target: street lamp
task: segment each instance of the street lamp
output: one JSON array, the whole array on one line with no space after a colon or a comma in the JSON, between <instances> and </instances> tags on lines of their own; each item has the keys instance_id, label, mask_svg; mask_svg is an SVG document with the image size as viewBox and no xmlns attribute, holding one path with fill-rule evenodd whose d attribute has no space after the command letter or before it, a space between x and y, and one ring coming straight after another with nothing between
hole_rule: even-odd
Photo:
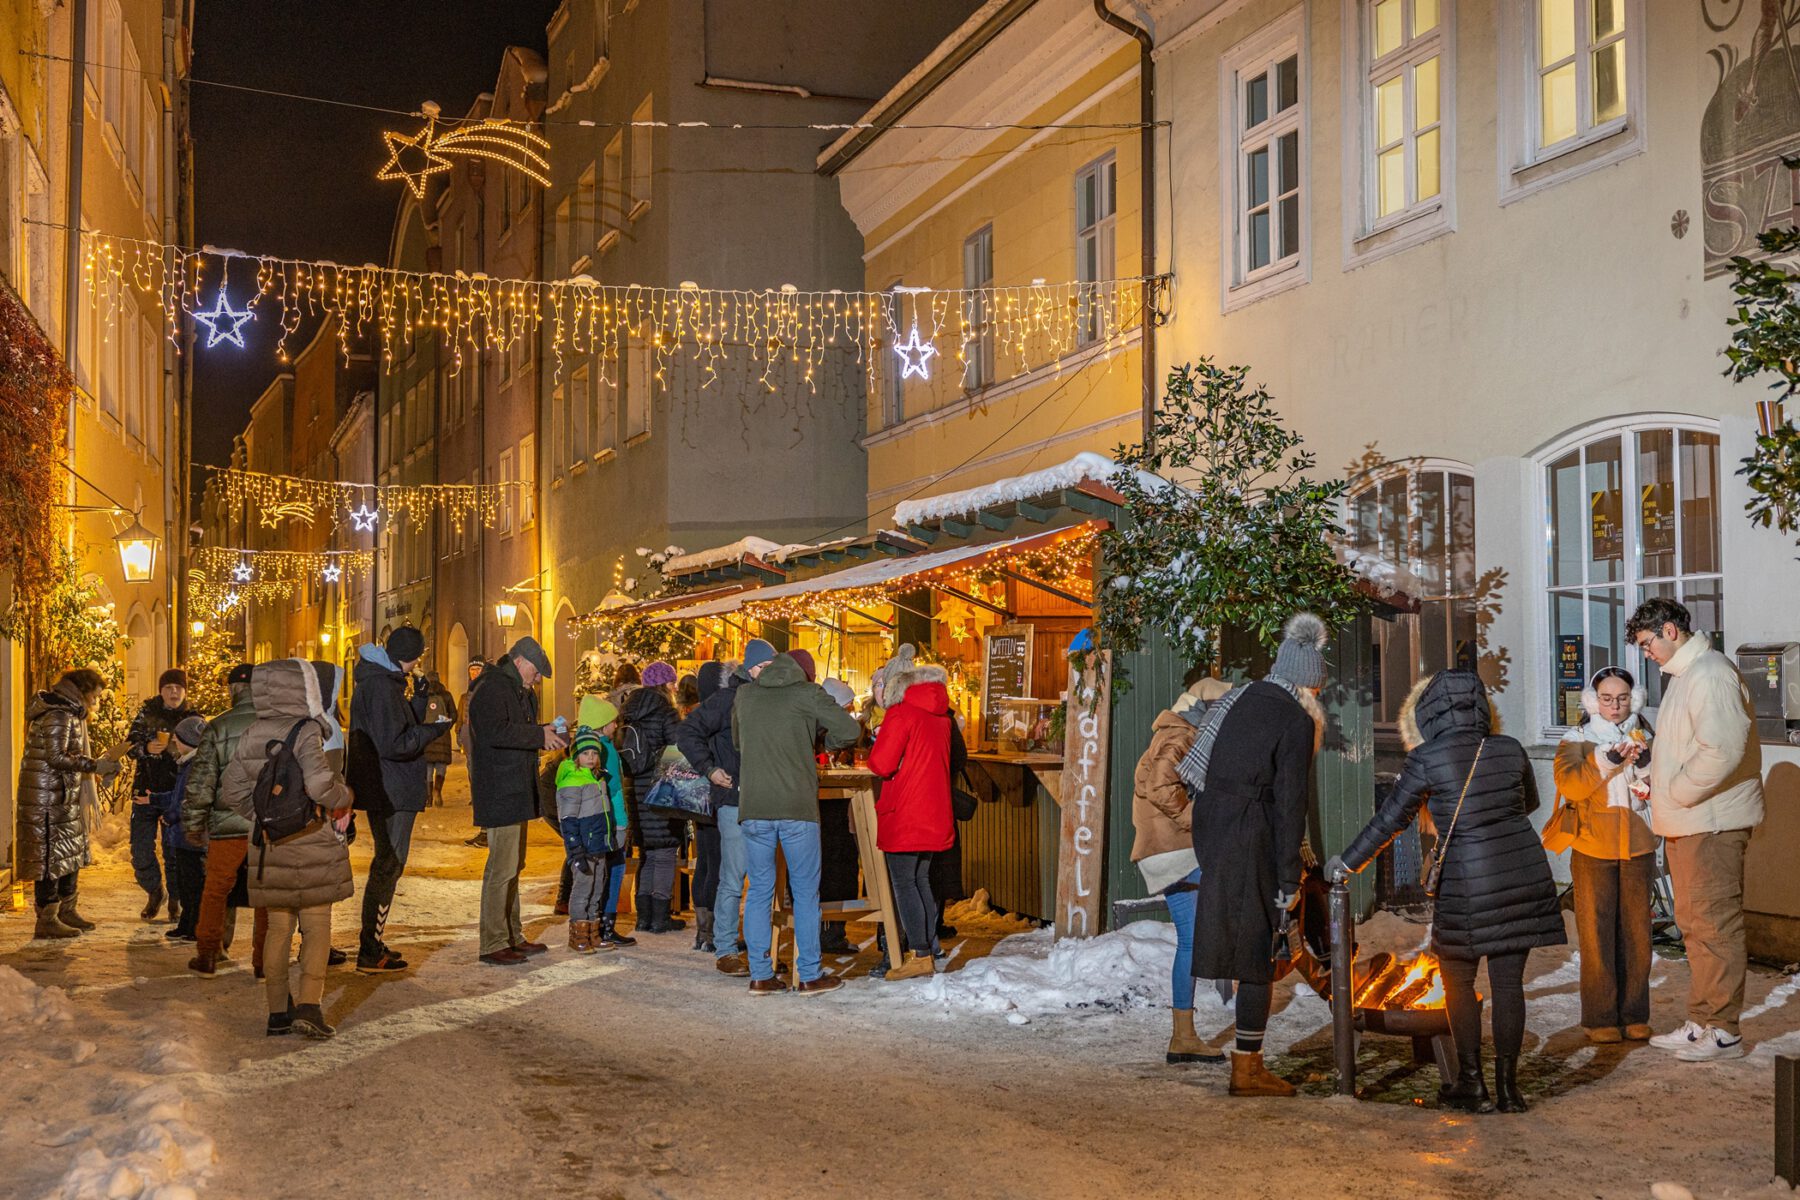
<instances>
[{"instance_id":1,"label":"street lamp","mask_svg":"<svg viewBox=\"0 0 1800 1200\"><path fill-rule=\"evenodd\" d=\"M328 648L331 644L333 635L329 629L320 631L320 641L321 645Z\"/></svg>"},{"instance_id":2,"label":"street lamp","mask_svg":"<svg viewBox=\"0 0 1800 1200\"><path fill-rule=\"evenodd\" d=\"M194 620L190 626L190 631L194 637L199 637L205 634L207 626L203 620Z\"/></svg>"},{"instance_id":3,"label":"street lamp","mask_svg":"<svg viewBox=\"0 0 1800 1200\"><path fill-rule=\"evenodd\" d=\"M518 606L513 602L502 600L495 603L495 615L498 626L505 631L513 628L516 620Z\"/></svg>"},{"instance_id":4,"label":"street lamp","mask_svg":"<svg viewBox=\"0 0 1800 1200\"><path fill-rule=\"evenodd\" d=\"M124 579L130 583L148 583L154 576L156 560L161 540L141 524L134 514L133 523L114 537L120 557Z\"/></svg>"}]
</instances>

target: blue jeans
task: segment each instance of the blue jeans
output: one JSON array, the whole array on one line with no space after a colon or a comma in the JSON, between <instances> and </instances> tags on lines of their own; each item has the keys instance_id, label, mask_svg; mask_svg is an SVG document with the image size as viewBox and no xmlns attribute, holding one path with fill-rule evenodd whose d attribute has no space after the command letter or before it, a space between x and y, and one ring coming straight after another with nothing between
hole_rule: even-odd
<instances>
[{"instance_id":1,"label":"blue jeans","mask_svg":"<svg viewBox=\"0 0 1800 1200\"><path fill-rule=\"evenodd\" d=\"M150 896L164 895L177 896L174 865L173 827L164 827L157 806L153 803L141 804L133 803L129 825L131 859L137 884ZM160 862L158 856L158 842L162 844Z\"/></svg>"},{"instance_id":2,"label":"blue jeans","mask_svg":"<svg viewBox=\"0 0 1800 1200\"><path fill-rule=\"evenodd\" d=\"M1194 1007L1195 983L1191 965L1197 909L1197 892L1190 890L1165 892L1166 904L1176 929L1178 940L1172 968L1172 1008L1179 1010L1188 1010ZM1201 878L1201 869L1197 867L1179 882L1196 886Z\"/></svg>"},{"instance_id":3,"label":"blue jeans","mask_svg":"<svg viewBox=\"0 0 1800 1200\"><path fill-rule=\"evenodd\" d=\"M746 847L738 816L740 810L734 805L720 805L716 811L720 846L719 878L714 901L714 940L717 958L735 953L739 939L739 913L744 891L744 880L748 870Z\"/></svg>"},{"instance_id":4,"label":"blue jeans","mask_svg":"<svg viewBox=\"0 0 1800 1200\"><path fill-rule=\"evenodd\" d=\"M608 917L616 917L623 882L626 872L626 850L609 851L606 857L608 876L607 889L601 913Z\"/></svg>"},{"instance_id":5,"label":"blue jeans","mask_svg":"<svg viewBox=\"0 0 1800 1200\"><path fill-rule=\"evenodd\" d=\"M778 845L786 860L788 884L793 900L792 923L795 936L798 977L803 982L815 981L821 973L819 886L821 866L820 828L817 822L794 820L746 820L739 823L749 862L749 883L743 922L752 981L772 979L775 967L771 959L772 927L771 915L776 881L776 856Z\"/></svg>"}]
</instances>

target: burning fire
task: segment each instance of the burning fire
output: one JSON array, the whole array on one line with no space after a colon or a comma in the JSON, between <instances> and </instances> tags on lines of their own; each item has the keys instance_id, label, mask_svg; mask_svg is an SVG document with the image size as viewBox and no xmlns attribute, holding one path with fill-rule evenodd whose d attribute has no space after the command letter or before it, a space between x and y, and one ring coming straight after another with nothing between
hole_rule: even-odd
<instances>
[{"instance_id":1,"label":"burning fire","mask_svg":"<svg viewBox=\"0 0 1800 1200\"><path fill-rule=\"evenodd\" d=\"M1377 954L1370 960L1366 971L1358 970L1354 1004L1359 1008L1428 1010L1442 1008L1445 1004L1443 982L1439 962L1435 955L1425 951L1408 963L1396 960L1391 954Z\"/></svg>"}]
</instances>

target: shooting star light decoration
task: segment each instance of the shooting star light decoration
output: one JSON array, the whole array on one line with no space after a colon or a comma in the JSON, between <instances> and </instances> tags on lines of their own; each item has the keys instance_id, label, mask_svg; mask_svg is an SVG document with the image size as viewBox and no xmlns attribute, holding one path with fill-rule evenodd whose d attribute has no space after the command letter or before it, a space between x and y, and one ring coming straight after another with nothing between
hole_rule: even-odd
<instances>
[{"instance_id":1,"label":"shooting star light decoration","mask_svg":"<svg viewBox=\"0 0 1800 1200\"><path fill-rule=\"evenodd\" d=\"M548 141L525 124L492 118L458 124L446 130L438 128L439 106L429 101L421 107L426 123L416 134L382 133L390 156L377 173L377 180L403 179L416 199L423 199L428 177L451 169L456 158L484 158L515 169L542 186L549 186Z\"/></svg>"}]
</instances>

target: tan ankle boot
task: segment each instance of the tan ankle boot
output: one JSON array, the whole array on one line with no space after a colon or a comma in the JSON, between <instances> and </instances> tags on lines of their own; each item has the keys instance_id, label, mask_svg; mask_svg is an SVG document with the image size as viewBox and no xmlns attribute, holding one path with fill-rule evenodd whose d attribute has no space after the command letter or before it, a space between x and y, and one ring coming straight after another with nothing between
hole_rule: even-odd
<instances>
[{"instance_id":1,"label":"tan ankle boot","mask_svg":"<svg viewBox=\"0 0 1800 1200\"><path fill-rule=\"evenodd\" d=\"M1296 1086L1266 1070L1261 1052L1243 1052L1233 1051L1231 1059L1231 1075L1228 1093L1233 1096L1269 1096L1290 1097L1296 1094Z\"/></svg>"},{"instance_id":2,"label":"tan ankle boot","mask_svg":"<svg viewBox=\"0 0 1800 1200\"><path fill-rule=\"evenodd\" d=\"M81 930L64 924L59 918L60 901L38 908L34 938L45 939L64 939L78 937Z\"/></svg>"},{"instance_id":3,"label":"tan ankle boot","mask_svg":"<svg viewBox=\"0 0 1800 1200\"><path fill-rule=\"evenodd\" d=\"M593 953L595 949L593 943L593 934L590 929L590 922L572 919L569 923L568 948L579 953Z\"/></svg>"},{"instance_id":4,"label":"tan ankle boot","mask_svg":"<svg viewBox=\"0 0 1800 1200\"><path fill-rule=\"evenodd\" d=\"M1173 1009L1173 1030L1166 1055L1166 1063L1173 1064L1204 1062L1224 1062L1224 1056L1222 1051L1200 1038L1195 1031L1192 1009Z\"/></svg>"},{"instance_id":5,"label":"tan ankle boot","mask_svg":"<svg viewBox=\"0 0 1800 1200\"><path fill-rule=\"evenodd\" d=\"M885 978L891 982L919 977L929 977L935 973L935 961L930 954L924 954L914 951L908 951L902 965L890 969Z\"/></svg>"}]
</instances>

